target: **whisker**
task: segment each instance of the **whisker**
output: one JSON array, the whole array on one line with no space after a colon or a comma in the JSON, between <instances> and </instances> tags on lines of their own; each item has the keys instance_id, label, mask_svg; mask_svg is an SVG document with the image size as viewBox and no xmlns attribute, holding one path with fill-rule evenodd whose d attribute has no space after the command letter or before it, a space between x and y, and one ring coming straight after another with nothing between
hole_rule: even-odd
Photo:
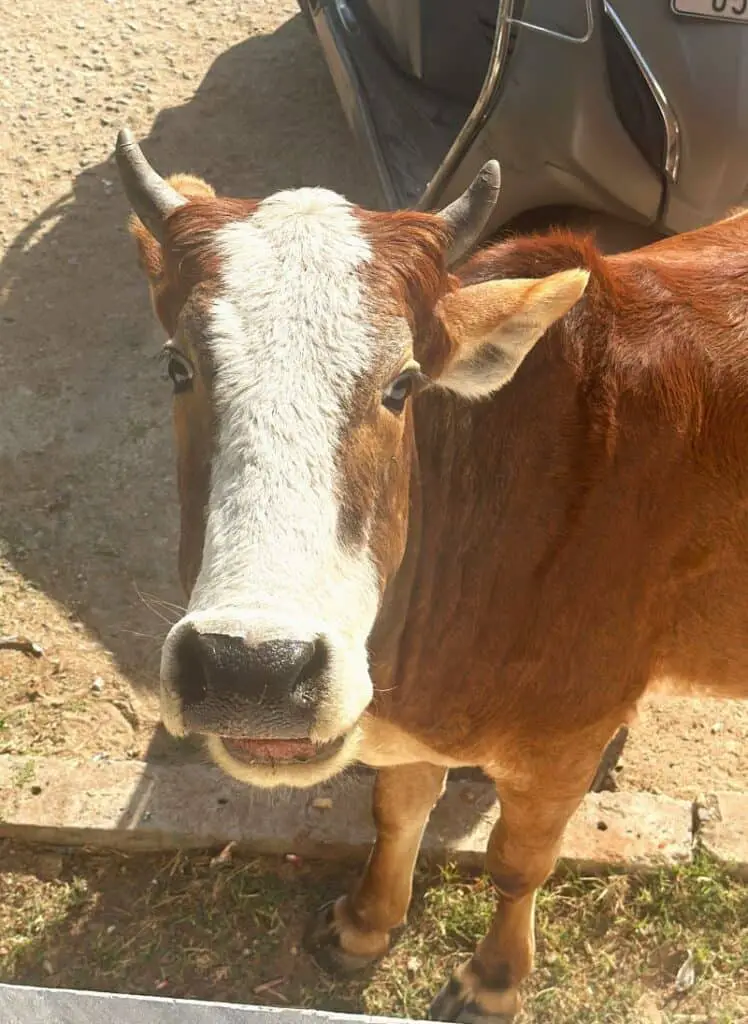
<instances>
[{"instance_id":1,"label":"whisker","mask_svg":"<svg viewBox=\"0 0 748 1024\"><path fill-rule=\"evenodd\" d=\"M119 633L125 633L133 636L139 638L153 640L160 643L164 641L166 637L167 633L159 634L150 634L137 631L127 628L121 627L116 631Z\"/></svg>"},{"instance_id":2,"label":"whisker","mask_svg":"<svg viewBox=\"0 0 748 1024\"><path fill-rule=\"evenodd\" d=\"M186 613L186 607L167 600L156 595L147 592L143 592L143 596L149 600L168 609L173 610L181 615Z\"/></svg>"},{"instance_id":3,"label":"whisker","mask_svg":"<svg viewBox=\"0 0 748 1024\"><path fill-rule=\"evenodd\" d=\"M170 619L159 610L149 603L139 589L137 583L133 583L136 593L146 608L154 614L158 618L170 627L178 620L175 619Z\"/></svg>"}]
</instances>

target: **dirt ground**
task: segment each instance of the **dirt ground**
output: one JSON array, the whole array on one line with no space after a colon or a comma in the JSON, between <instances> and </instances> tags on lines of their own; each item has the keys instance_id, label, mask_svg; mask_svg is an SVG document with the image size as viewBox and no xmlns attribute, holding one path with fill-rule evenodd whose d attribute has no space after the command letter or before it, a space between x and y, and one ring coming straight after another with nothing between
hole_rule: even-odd
<instances>
[{"instance_id":1,"label":"dirt ground","mask_svg":"<svg viewBox=\"0 0 748 1024\"><path fill-rule=\"evenodd\" d=\"M176 507L169 421L169 391L157 362L158 335L124 226L126 211L111 156L116 130L126 121L143 141L146 153L161 171L191 170L232 195L262 195L282 187L310 184L330 186L363 203L377 203L373 181L357 153L316 44L292 0L186 0L177 4L149 0L21 0L3 6L0 40L0 242L3 250L0 276L0 634L19 634L41 645L41 657L0 649L0 751L175 758L185 753L156 729L157 709L153 695L160 639L182 600L176 582ZM646 706L625 752L618 784L690 797L707 788L744 788L748 779L748 707L679 699Z\"/></svg>"}]
</instances>

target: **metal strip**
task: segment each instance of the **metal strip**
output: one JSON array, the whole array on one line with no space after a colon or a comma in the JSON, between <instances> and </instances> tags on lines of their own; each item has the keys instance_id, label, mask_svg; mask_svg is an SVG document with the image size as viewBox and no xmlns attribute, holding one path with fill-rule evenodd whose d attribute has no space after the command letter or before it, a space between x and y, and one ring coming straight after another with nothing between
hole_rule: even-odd
<instances>
[{"instance_id":1,"label":"metal strip","mask_svg":"<svg viewBox=\"0 0 748 1024\"><path fill-rule=\"evenodd\" d=\"M341 0L335 0L332 10L327 3L321 3L313 13L314 26L347 120L351 116L358 124L359 130L366 140L373 158L378 186L386 208L398 209L401 202L380 143L376 128L369 111L363 86L345 40L344 33L350 35L358 31L358 26L345 20L351 16L349 8L344 4L345 11L341 10ZM345 92L350 91L352 99L350 109L346 110ZM348 84L348 91L341 86L340 78Z\"/></svg>"},{"instance_id":2,"label":"metal strip","mask_svg":"<svg viewBox=\"0 0 748 1024\"><path fill-rule=\"evenodd\" d=\"M419 200L416 208L422 210L435 209L438 201L477 136L500 83L505 67L511 26L515 25L568 42L577 44L586 42L591 38L594 27L592 0L585 0L587 27L584 35L579 37L572 36L513 18L514 0L500 0L498 11L492 51L487 71L478 97L464 124Z\"/></svg>"},{"instance_id":3,"label":"metal strip","mask_svg":"<svg viewBox=\"0 0 748 1024\"><path fill-rule=\"evenodd\" d=\"M582 44L588 42L593 35L594 25L594 19L592 5L592 0L585 0L586 26L585 33L581 36L574 36L561 32L531 23L516 19L510 17L510 23L551 37L559 40L575 44Z\"/></svg>"},{"instance_id":4,"label":"metal strip","mask_svg":"<svg viewBox=\"0 0 748 1024\"><path fill-rule=\"evenodd\" d=\"M679 121L663 89L634 40L609 0L604 0L604 12L611 20L629 49L654 98L664 122L666 138L666 147L664 171L669 182L673 184L677 183L681 159L681 135Z\"/></svg>"}]
</instances>

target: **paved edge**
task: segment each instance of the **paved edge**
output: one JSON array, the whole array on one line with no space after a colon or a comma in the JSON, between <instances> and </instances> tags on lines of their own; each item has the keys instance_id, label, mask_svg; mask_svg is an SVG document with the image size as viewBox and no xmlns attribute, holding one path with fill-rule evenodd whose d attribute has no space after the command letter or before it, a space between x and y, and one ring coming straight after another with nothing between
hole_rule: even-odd
<instances>
[{"instance_id":1,"label":"paved edge","mask_svg":"<svg viewBox=\"0 0 748 1024\"><path fill-rule=\"evenodd\" d=\"M171 765L126 761L18 757L0 755L0 837L57 845L98 847L132 851L215 849L233 842L246 853L363 860L374 836L370 810L372 778L353 774L309 790L257 790L232 780L213 766L202 764ZM646 793L589 793L567 828L561 852L561 862L585 873L613 869L644 871L691 861L695 850L702 847L738 876L748 878L748 793L709 793L694 803ZM481 868L488 836L500 813L492 785L482 780L452 781L430 819L421 851L424 860L454 862L469 869Z\"/></svg>"},{"instance_id":2,"label":"paved edge","mask_svg":"<svg viewBox=\"0 0 748 1024\"><path fill-rule=\"evenodd\" d=\"M391 1018L354 1014L344 1014L310 1009L280 1008L247 1004L232 1004L107 992L98 992L0 984L0 1018L4 1024L50 1024L106 1021L110 1024L403 1024Z\"/></svg>"}]
</instances>

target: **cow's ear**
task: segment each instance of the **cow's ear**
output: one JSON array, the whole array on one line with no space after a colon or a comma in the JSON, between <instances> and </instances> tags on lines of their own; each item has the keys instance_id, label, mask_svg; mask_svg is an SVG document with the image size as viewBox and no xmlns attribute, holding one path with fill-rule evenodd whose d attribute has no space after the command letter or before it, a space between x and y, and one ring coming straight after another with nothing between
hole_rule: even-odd
<instances>
[{"instance_id":1,"label":"cow's ear","mask_svg":"<svg viewBox=\"0 0 748 1024\"><path fill-rule=\"evenodd\" d=\"M136 241L140 265L152 285L156 285L161 279L163 272L163 259L160 245L134 212L129 218L128 227L130 233ZM200 198L215 198L215 190L200 178L184 174L175 174L168 178L166 182L187 199Z\"/></svg>"},{"instance_id":2,"label":"cow's ear","mask_svg":"<svg viewBox=\"0 0 748 1024\"><path fill-rule=\"evenodd\" d=\"M447 331L451 350L447 363L435 383L470 398L481 398L491 394L509 381L529 351L551 325L570 310L583 294L589 279L589 271L575 268L540 279L506 279L465 286L441 298L437 311Z\"/></svg>"}]
</instances>

